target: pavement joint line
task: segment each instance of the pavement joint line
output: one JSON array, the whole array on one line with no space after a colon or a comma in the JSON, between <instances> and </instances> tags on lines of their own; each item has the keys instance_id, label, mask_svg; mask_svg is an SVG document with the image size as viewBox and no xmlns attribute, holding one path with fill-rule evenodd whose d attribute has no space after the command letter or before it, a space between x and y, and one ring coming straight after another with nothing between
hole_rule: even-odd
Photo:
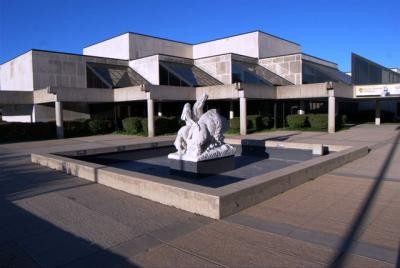
<instances>
[{"instance_id":1,"label":"pavement joint line","mask_svg":"<svg viewBox=\"0 0 400 268\"><path fill-rule=\"evenodd\" d=\"M298 255L290 253L290 252L282 250L278 250L274 248L265 247L267 248L266 250L273 254L277 252L281 254L297 258L299 258L307 262L323 265L325 264L326 265L327 263L315 260L310 260ZM266 232L258 229L255 229L251 227L241 224L234 222L226 221L231 223L238 224L239 226L239 228L251 228L257 232ZM225 233L218 232L223 235ZM240 241L236 239L239 243L242 242ZM277 226L282 224L276 224ZM275 235L279 235L281 234L277 234ZM286 235L281 235L284 236ZM230 217L232 217L231 215ZM215 229L214 231L216 231ZM271 231L270 233L272 233Z\"/></svg>"},{"instance_id":2,"label":"pavement joint line","mask_svg":"<svg viewBox=\"0 0 400 268\"><path fill-rule=\"evenodd\" d=\"M357 174L346 172L333 171L326 174L331 175L335 175L347 177L354 178L367 179L371 180L375 180L377 178L374 176L369 176L365 175ZM386 177L385 176L384 181L398 182L396 183L399 183L400 182L400 178Z\"/></svg>"},{"instance_id":3,"label":"pavement joint line","mask_svg":"<svg viewBox=\"0 0 400 268\"><path fill-rule=\"evenodd\" d=\"M94 252L77 258L70 261L61 265L61 267L65 267L73 265L82 261L89 258L94 257L99 254L111 252L122 257L127 258L111 251L114 248L116 248L133 241L138 239L142 237L149 236L146 234L140 234L136 236L124 241L122 241L116 244L106 248L100 248ZM133 257L138 255L148 250L161 244L161 242L159 243L154 245L150 247L145 246L142 250L136 250L135 254L129 257ZM157 241L159 240L154 239ZM127 261L129 261L129 258L128 259Z\"/></svg>"},{"instance_id":4,"label":"pavement joint line","mask_svg":"<svg viewBox=\"0 0 400 268\"><path fill-rule=\"evenodd\" d=\"M290 160L287 159L277 158L268 158L268 160L274 160L288 162L290 162L301 163L305 161L292 160L288 159Z\"/></svg>"},{"instance_id":5,"label":"pavement joint line","mask_svg":"<svg viewBox=\"0 0 400 268\"><path fill-rule=\"evenodd\" d=\"M208 258L198 254L192 252L176 246L172 244L167 241L162 240L154 236L150 233L145 233L148 235L158 240L162 243L169 247L173 248L177 250L185 253L195 257L201 259L219 266L228 268L229 266L223 264Z\"/></svg>"},{"instance_id":6,"label":"pavement joint line","mask_svg":"<svg viewBox=\"0 0 400 268\"><path fill-rule=\"evenodd\" d=\"M335 234L326 233L314 230L310 230L303 228L287 224L270 222L255 216L244 213L240 213L223 219L229 222L234 223L254 229L259 231L272 233L284 236L298 240L322 246L336 250L342 238ZM398 251L364 242L358 242L356 241L351 253L361 256L380 261L391 264L396 264L397 252ZM285 235L285 234L276 230L283 227L294 231L292 231Z\"/></svg>"}]
</instances>

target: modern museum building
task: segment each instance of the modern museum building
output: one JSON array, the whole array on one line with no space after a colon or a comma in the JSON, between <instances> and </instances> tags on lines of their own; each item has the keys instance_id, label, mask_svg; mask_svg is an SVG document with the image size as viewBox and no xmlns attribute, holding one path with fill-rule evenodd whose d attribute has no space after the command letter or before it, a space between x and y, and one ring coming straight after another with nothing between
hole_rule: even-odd
<instances>
[{"instance_id":1,"label":"modern museum building","mask_svg":"<svg viewBox=\"0 0 400 268\"><path fill-rule=\"evenodd\" d=\"M400 73L398 69L389 69L353 53L351 57L351 73L341 72L336 63L303 53L299 44L259 31L255 31L210 41L192 44L128 32L83 48L83 54L74 54L33 49L0 65L0 106L3 121L18 122L37 122L56 121L59 137L63 137L63 121L88 118L99 118L120 121L125 118L134 116L147 117L148 136L154 136L154 121L156 116L178 116L185 102L193 102L205 92L209 97L208 106L218 109L221 114L227 118L240 117L240 134L246 134L247 115L260 114L273 116L275 127L289 114L300 114L318 112L326 113L328 117L328 132L335 132L335 115L339 113L354 115L364 109L374 110L376 124L380 124L381 111L393 112L395 117L400 117Z\"/></svg>"}]
</instances>

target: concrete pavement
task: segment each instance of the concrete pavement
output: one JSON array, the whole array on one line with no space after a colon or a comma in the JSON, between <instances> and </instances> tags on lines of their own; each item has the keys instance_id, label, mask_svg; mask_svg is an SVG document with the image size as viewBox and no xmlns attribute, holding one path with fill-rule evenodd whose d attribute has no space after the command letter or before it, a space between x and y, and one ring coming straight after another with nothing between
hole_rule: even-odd
<instances>
[{"instance_id":1,"label":"concrete pavement","mask_svg":"<svg viewBox=\"0 0 400 268\"><path fill-rule=\"evenodd\" d=\"M5 266L26 267L54 267L59 266L82 267L99 266L190 267L222 266L227 267L323 267L329 265L368 196L387 154L394 145L395 138L399 131L396 125L361 125L350 129L333 134L310 132L271 132L248 135L248 139L266 139L299 142L352 145L367 145L372 148L369 155L257 205L220 221L216 221L165 206L55 171L31 164L27 156L31 152L51 152L77 148L82 144L95 148L113 144L138 143L149 138L112 135L0 145L0 263ZM398 256L400 236L400 169L400 151L396 150L392 162L363 223L359 227L351 252L345 262L345 267L394 267ZM173 137L155 137L154 141Z\"/></svg>"}]
</instances>

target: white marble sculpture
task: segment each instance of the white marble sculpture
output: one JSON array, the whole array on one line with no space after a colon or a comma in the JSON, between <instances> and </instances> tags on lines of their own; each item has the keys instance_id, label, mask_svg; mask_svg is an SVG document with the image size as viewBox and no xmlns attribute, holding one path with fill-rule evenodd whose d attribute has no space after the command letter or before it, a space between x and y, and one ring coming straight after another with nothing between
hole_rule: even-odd
<instances>
[{"instance_id":1,"label":"white marble sculpture","mask_svg":"<svg viewBox=\"0 0 400 268\"><path fill-rule=\"evenodd\" d=\"M169 154L168 158L195 162L225 157L230 156L235 154L235 149L233 146L224 143L224 138L223 134L229 125L226 119L219 115L215 109L211 109L204 113L203 108L208 96L204 94L194 105L192 111L190 103L185 104L182 112L181 119L187 124L179 130L174 144L177 150L177 152Z\"/></svg>"}]
</instances>

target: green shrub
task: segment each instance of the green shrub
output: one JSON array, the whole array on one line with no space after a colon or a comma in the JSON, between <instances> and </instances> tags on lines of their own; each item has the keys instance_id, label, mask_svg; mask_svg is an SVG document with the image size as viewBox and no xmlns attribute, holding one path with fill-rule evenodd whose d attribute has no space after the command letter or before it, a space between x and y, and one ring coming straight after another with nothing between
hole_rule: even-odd
<instances>
[{"instance_id":1,"label":"green shrub","mask_svg":"<svg viewBox=\"0 0 400 268\"><path fill-rule=\"evenodd\" d=\"M155 127L155 135L159 135L173 132L172 130L174 127L170 125L172 121L169 118L165 117L155 117L154 121Z\"/></svg>"},{"instance_id":2,"label":"green shrub","mask_svg":"<svg viewBox=\"0 0 400 268\"><path fill-rule=\"evenodd\" d=\"M235 130L239 130L240 128L240 117L232 117L234 118L230 119L230 129Z\"/></svg>"},{"instance_id":3,"label":"green shrub","mask_svg":"<svg viewBox=\"0 0 400 268\"><path fill-rule=\"evenodd\" d=\"M141 134L145 135L143 136L148 136L148 119L146 118L142 118L141 122L142 126L142 132Z\"/></svg>"},{"instance_id":4,"label":"green shrub","mask_svg":"<svg viewBox=\"0 0 400 268\"><path fill-rule=\"evenodd\" d=\"M263 124L262 117L259 115L248 115L247 118L247 129L254 130L254 131L263 129Z\"/></svg>"},{"instance_id":5,"label":"green shrub","mask_svg":"<svg viewBox=\"0 0 400 268\"><path fill-rule=\"evenodd\" d=\"M110 120L106 120L95 119L88 121L88 125L89 133L95 135L100 134L104 134L111 133L113 130L113 125L111 121Z\"/></svg>"},{"instance_id":6,"label":"green shrub","mask_svg":"<svg viewBox=\"0 0 400 268\"><path fill-rule=\"evenodd\" d=\"M56 134L55 123L53 122L43 122L31 123L11 122L8 122L0 124L0 142L5 142L26 141L33 140L48 139L55 138Z\"/></svg>"},{"instance_id":7,"label":"green shrub","mask_svg":"<svg viewBox=\"0 0 400 268\"><path fill-rule=\"evenodd\" d=\"M142 132L143 132L142 119L143 118L135 117L130 117L122 120L123 129L126 133L131 134L138 134Z\"/></svg>"},{"instance_id":8,"label":"green shrub","mask_svg":"<svg viewBox=\"0 0 400 268\"><path fill-rule=\"evenodd\" d=\"M65 137L77 137L90 135L89 127L88 126L88 122L91 120L85 119L77 119L79 120L69 121L65 121L64 124L64 131Z\"/></svg>"},{"instance_id":9,"label":"green shrub","mask_svg":"<svg viewBox=\"0 0 400 268\"><path fill-rule=\"evenodd\" d=\"M343 127L344 127L344 126L347 122L347 115L343 114L340 114L336 116L335 120L336 128L339 129Z\"/></svg>"},{"instance_id":10,"label":"green shrub","mask_svg":"<svg viewBox=\"0 0 400 268\"><path fill-rule=\"evenodd\" d=\"M319 130L327 130L328 126L328 115L326 114L307 114L308 120L312 129Z\"/></svg>"},{"instance_id":11,"label":"green shrub","mask_svg":"<svg viewBox=\"0 0 400 268\"><path fill-rule=\"evenodd\" d=\"M303 114L303 115L294 114L292 115L287 115L286 118L287 123L289 128L293 129L297 129L306 127L307 123L307 116Z\"/></svg>"},{"instance_id":12,"label":"green shrub","mask_svg":"<svg viewBox=\"0 0 400 268\"><path fill-rule=\"evenodd\" d=\"M257 115L248 115L247 118L247 129L250 130L254 131L263 129L264 127L263 121L261 116ZM232 132L232 133L238 130L240 130L240 117L235 117L231 119L230 120L230 132Z\"/></svg>"}]
</instances>

